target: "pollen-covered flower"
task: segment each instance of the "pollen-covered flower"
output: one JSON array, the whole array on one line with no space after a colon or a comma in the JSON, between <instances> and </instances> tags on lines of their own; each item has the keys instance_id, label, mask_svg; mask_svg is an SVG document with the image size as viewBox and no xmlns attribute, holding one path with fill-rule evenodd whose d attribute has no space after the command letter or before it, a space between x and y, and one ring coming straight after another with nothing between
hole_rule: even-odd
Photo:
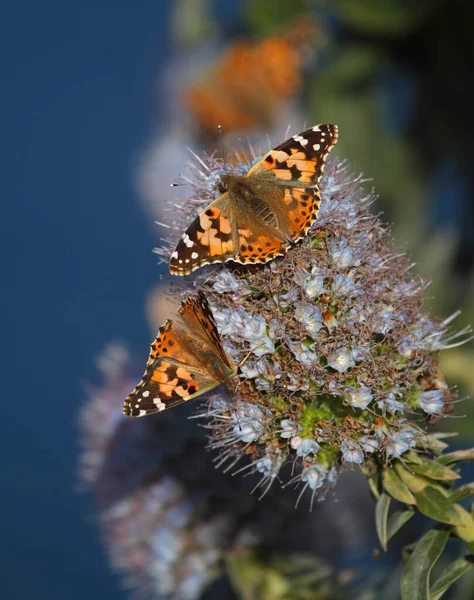
<instances>
[{"instance_id":1,"label":"pollen-covered flower","mask_svg":"<svg viewBox=\"0 0 474 600\"><path fill-rule=\"evenodd\" d=\"M448 389L435 388L433 379L438 370L438 350L462 343L468 330L453 334L449 329L453 316L442 322L423 312L423 286L411 273L408 258L392 249L390 236L380 219L368 211L376 196L365 192L347 164L330 156L319 184L321 201L318 216L305 238L290 246L284 255L263 264L240 265L230 261L198 269L193 275L193 289L202 289L209 298L224 346L240 365L235 379L229 382L230 404L216 405L214 399L202 416L212 434L210 446L220 453L215 462L234 472L262 474L260 490L264 492L277 481L285 486L283 464L291 463L294 483L314 491L332 485L327 473L339 473L342 464L363 465L369 461L383 465L419 444L420 419L412 419L413 413L428 419L443 412L451 397ZM190 201L172 222L176 235L158 252L167 258L194 213L220 194L216 179L225 173L223 164L214 158L204 160L192 171ZM235 163L231 172L242 175L258 156L252 149L247 164ZM236 465L247 456L248 464Z\"/></svg>"}]
</instances>

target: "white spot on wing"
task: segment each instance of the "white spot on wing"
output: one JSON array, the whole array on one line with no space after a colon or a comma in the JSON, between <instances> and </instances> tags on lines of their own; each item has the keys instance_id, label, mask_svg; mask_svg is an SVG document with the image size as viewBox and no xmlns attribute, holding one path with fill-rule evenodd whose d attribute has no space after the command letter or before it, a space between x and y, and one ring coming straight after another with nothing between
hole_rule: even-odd
<instances>
[{"instance_id":1,"label":"white spot on wing","mask_svg":"<svg viewBox=\"0 0 474 600\"><path fill-rule=\"evenodd\" d=\"M198 254L197 252L193 252L191 255L192 260L193 259L197 259L199 255Z\"/></svg>"},{"instance_id":2,"label":"white spot on wing","mask_svg":"<svg viewBox=\"0 0 474 600\"><path fill-rule=\"evenodd\" d=\"M147 398L148 397L150 393L149 390L147 390L143 392L142 396L145 398Z\"/></svg>"},{"instance_id":3,"label":"white spot on wing","mask_svg":"<svg viewBox=\"0 0 474 600\"><path fill-rule=\"evenodd\" d=\"M314 150L316 151L320 150L320 144L314 144L313 147Z\"/></svg>"},{"instance_id":4,"label":"white spot on wing","mask_svg":"<svg viewBox=\"0 0 474 600\"><path fill-rule=\"evenodd\" d=\"M160 398L154 398L153 401L159 411L162 411L166 409L166 405L162 402Z\"/></svg>"},{"instance_id":5,"label":"white spot on wing","mask_svg":"<svg viewBox=\"0 0 474 600\"><path fill-rule=\"evenodd\" d=\"M300 135L296 135L292 137L296 142L301 143L299 144L303 146L307 145L308 141L307 139Z\"/></svg>"},{"instance_id":6,"label":"white spot on wing","mask_svg":"<svg viewBox=\"0 0 474 600\"><path fill-rule=\"evenodd\" d=\"M187 247L190 248L194 246L194 242L189 238L188 234L184 234L182 237L182 240Z\"/></svg>"}]
</instances>

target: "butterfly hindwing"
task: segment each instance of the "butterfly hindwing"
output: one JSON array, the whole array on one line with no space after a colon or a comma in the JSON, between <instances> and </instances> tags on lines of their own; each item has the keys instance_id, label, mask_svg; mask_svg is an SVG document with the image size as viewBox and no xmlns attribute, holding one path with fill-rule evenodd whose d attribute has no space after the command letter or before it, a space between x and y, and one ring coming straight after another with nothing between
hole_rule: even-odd
<instances>
[{"instance_id":1,"label":"butterfly hindwing","mask_svg":"<svg viewBox=\"0 0 474 600\"><path fill-rule=\"evenodd\" d=\"M232 368L223 347L211 309L204 294L200 291L198 294L197 299L193 298L189 298L184 301L178 311L186 322L189 323L193 330L204 336L205 338L212 346L219 355L223 363Z\"/></svg>"},{"instance_id":2,"label":"butterfly hindwing","mask_svg":"<svg viewBox=\"0 0 474 600\"><path fill-rule=\"evenodd\" d=\"M246 176L251 179L261 177L266 172L273 174L279 186L283 187L284 191L282 199L276 194L268 196L267 200L272 208L282 215L280 229L289 229L291 240L295 242L305 236L317 218L320 200L318 184L323 172L325 160L328 154L337 141L338 137L337 126L329 124L321 124L306 130L301 133L290 138L269 152L252 167Z\"/></svg>"},{"instance_id":3,"label":"butterfly hindwing","mask_svg":"<svg viewBox=\"0 0 474 600\"><path fill-rule=\"evenodd\" d=\"M183 302L179 310L184 323L166 322L160 329L158 336L152 345L146 369L142 379L125 401L123 410L124 414L135 417L144 416L171 408L212 389L224 382L234 371L224 350L208 304L203 294L196 298L189 298Z\"/></svg>"},{"instance_id":4,"label":"butterfly hindwing","mask_svg":"<svg viewBox=\"0 0 474 600\"><path fill-rule=\"evenodd\" d=\"M176 275L185 275L206 264L232 260L242 263L262 263L284 254L290 245L304 237L317 219L320 200L318 184L323 172L325 159L337 140L338 133L336 125L322 124L306 130L290 138L266 154L243 177L227 176L222 178L228 186L228 190L211 203L191 224L179 242L170 259L170 272Z\"/></svg>"}]
</instances>

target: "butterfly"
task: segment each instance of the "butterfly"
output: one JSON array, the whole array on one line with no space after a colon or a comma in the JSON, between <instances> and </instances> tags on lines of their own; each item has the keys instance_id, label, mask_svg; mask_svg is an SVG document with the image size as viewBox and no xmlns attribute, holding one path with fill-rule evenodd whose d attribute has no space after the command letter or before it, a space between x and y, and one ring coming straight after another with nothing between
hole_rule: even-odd
<instances>
[{"instance_id":1,"label":"butterfly","mask_svg":"<svg viewBox=\"0 0 474 600\"><path fill-rule=\"evenodd\" d=\"M329 124L320 124L292 137L266 154L242 176L228 174L222 176L218 187L222 194L208 205L191 224L178 243L170 259L170 272L175 275L187 275L204 265L231 260L244 264L251 263L263 263L284 254L293 243L303 238L316 220L320 201L318 183L322 175L326 157L338 138L337 126Z\"/></svg>"},{"instance_id":2,"label":"butterfly","mask_svg":"<svg viewBox=\"0 0 474 600\"><path fill-rule=\"evenodd\" d=\"M125 415L136 417L145 416L171 408L206 392L229 380L236 372L236 368L225 352L211 310L204 294L200 291L198 296L188 298L183 302L178 310L181 318L179 322L168 320L159 330L159 334L151 346L150 354L142 380L125 400L123 411Z\"/></svg>"}]
</instances>

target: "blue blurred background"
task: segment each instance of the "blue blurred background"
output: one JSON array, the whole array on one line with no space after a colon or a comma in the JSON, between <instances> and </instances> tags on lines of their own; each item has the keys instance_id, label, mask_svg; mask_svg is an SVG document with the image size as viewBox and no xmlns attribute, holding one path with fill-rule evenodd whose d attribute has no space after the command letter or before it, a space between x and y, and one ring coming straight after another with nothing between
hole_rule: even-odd
<instances>
[{"instance_id":1,"label":"blue blurred background","mask_svg":"<svg viewBox=\"0 0 474 600\"><path fill-rule=\"evenodd\" d=\"M381 2L382 10L364 1L309 4L314 30L297 29L291 43L298 53L298 83L280 90L263 123L261 106L255 101L247 121L233 110L216 115L207 95L217 97L218 108L229 101L219 85L219 75L231 66L217 63L224 49L238 39L260 40L276 32L282 39L294 24L291 17L308 15L308 2L291 2L293 14L266 1L217 3L168 1L70 3L28 0L1 4L3 83L2 98L2 251L4 280L1 297L5 328L3 350L4 396L2 445L5 462L0 503L2 540L2 597L13 598L122 598L116 578L109 572L88 498L77 493L77 413L84 400L84 382L97 382L94 359L109 340L124 339L136 352L139 363L145 359L150 333L144 314L144 300L161 275L151 250L160 238L152 221L159 216L169 191L169 181L182 170L185 144L213 149L216 124L224 119L229 134L259 130L277 135L289 124L332 121L340 125L339 155L355 160L381 193L380 205L394 225L395 238L414 252L423 276L437 275L429 305L444 317L459 306L465 311L459 326L474 321L473 292L473 60L473 12L468 1L450 8L442 1L407 3ZM466 392L472 390L472 351L454 351L443 367ZM472 417L459 425L465 440L472 441ZM286 83L287 73L276 74Z\"/></svg>"},{"instance_id":2,"label":"blue blurred background","mask_svg":"<svg viewBox=\"0 0 474 600\"><path fill-rule=\"evenodd\" d=\"M151 229L133 196L133 155L148 138L151 123L160 109L156 85L158 68L169 56L169 3L152 1L137 3L104 1L79 3L25 1L1 3L3 82L1 100L2 142L2 254L3 258L2 313L4 317L4 338L2 366L5 381L2 442L5 461L1 488L1 529L2 597L11 599L44 598L56 599L93 597L118 598L121 594L106 566L97 528L91 519L89 499L76 493L77 433L77 411L84 397L82 382L96 380L94 357L106 342L119 336L146 352L148 334L143 315L144 294L158 278Z\"/></svg>"}]
</instances>

